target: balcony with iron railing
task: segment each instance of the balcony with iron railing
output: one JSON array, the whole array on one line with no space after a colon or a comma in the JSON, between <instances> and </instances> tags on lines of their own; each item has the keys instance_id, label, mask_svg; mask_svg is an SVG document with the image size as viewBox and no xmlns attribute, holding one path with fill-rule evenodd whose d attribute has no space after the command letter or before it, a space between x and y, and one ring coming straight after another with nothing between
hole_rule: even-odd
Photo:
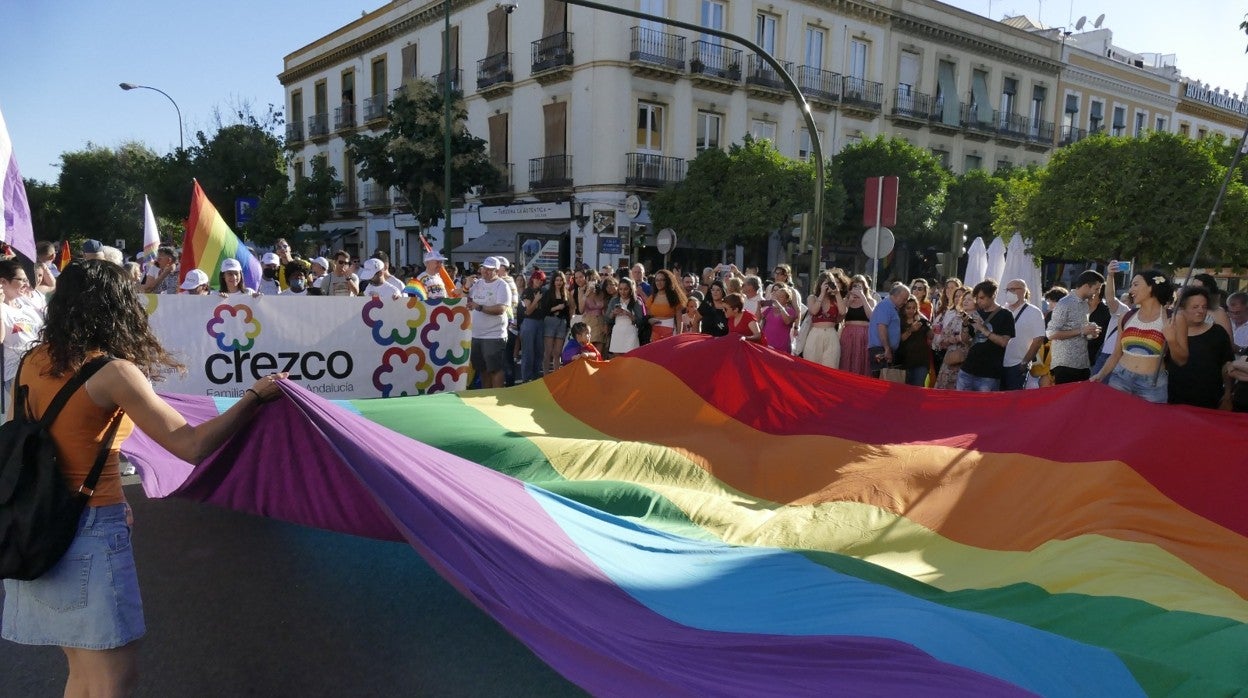
<instances>
[{"instance_id":1,"label":"balcony with iron railing","mask_svg":"<svg viewBox=\"0 0 1248 698\"><path fill-rule=\"evenodd\" d=\"M534 75L547 71L553 71L560 68L570 67L573 63L574 57L572 44L573 34L569 32L562 32L531 42L531 70Z\"/></svg>"},{"instance_id":2,"label":"balcony with iron railing","mask_svg":"<svg viewBox=\"0 0 1248 698\"><path fill-rule=\"evenodd\" d=\"M841 95L841 101L842 107L866 112L879 113L882 107L883 93L883 84L851 76L844 76Z\"/></svg>"},{"instance_id":3,"label":"balcony with iron railing","mask_svg":"<svg viewBox=\"0 0 1248 698\"><path fill-rule=\"evenodd\" d=\"M361 202L363 207L369 209L378 209L389 208L391 204L389 196L389 188L376 184L367 184L362 187L361 194Z\"/></svg>"},{"instance_id":4,"label":"balcony with iron railing","mask_svg":"<svg viewBox=\"0 0 1248 698\"><path fill-rule=\"evenodd\" d=\"M336 213L342 213L357 210L356 196L354 191L347 191L335 196L333 200L333 208Z\"/></svg>"},{"instance_id":5,"label":"balcony with iron railing","mask_svg":"<svg viewBox=\"0 0 1248 698\"><path fill-rule=\"evenodd\" d=\"M529 159L529 185L531 190L567 189L572 187L572 155L563 154Z\"/></svg>"},{"instance_id":6,"label":"balcony with iron railing","mask_svg":"<svg viewBox=\"0 0 1248 698\"><path fill-rule=\"evenodd\" d=\"M761 56L751 53L747 58L747 71L745 75L745 84L751 88L759 88L768 93L775 93L775 96L782 100L790 94L779 72ZM780 62L785 72L792 74L793 70L793 62Z\"/></svg>"},{"instance_id":7,"label":"balcony with iron railing","mask_svg":"<svg viewBox=\"0 0 1248 698\"><path fill-rule=\"evenodd\" d=\"M308 135L310 139L324 138L328 136L329 130L329 116L326 112L308 117Z\"/></svg>"},{"instance_id":8,"label":"balcony with iron railing","mask_svg":"<svg viewBox=\"0 0 1248 698\"><path fill-rule=\"evenodd\" d=\"M826 104L833 104L839 100L842 83L842 76L834 72L804 65L797 68L795 79L799 87L807 99Z\"/></svg>"},{"instance_id":9,"label":"balcony with iron railing","mask_svg":"<svg viewBox=\"0 0 1248 698\"><path fill-rule=\"evenodd\" d=\"M961 124L968 137L978 137L985 140L996 132L996 127L993 120L993 112L985 106L981 106L975 103L963 103L961 111Z\"/></svg>"},{"instance_id":10,"label":"balcony with iron railing","mask_svg":"<svg viewBox=\"0 0 1248 698\"><path fill-rule=\"evenodd\" d=\"M648 153L626 153L626 173L625 182L627 186L655 189L684 180L686 172L686 161L681 158L669 157Z\"/></svg>"},{"instance_id":11,"label":"balcony with iron railing","mask_svg":"<svg viewBox=\"0 0 1248 698\"><path fill-rule=\"evenodd\" d=\"M302 119L296 119L286 125L286 145L291 146L301 144L304 140Z\"/></svg>"},{"instance_id":12,"label":"balcony with iron railing","mask_svg":"<svg viewBox=\"0 0 1248 698\"><path fill-rule=\"evenodd\" d=\"M933 112L934 100L930 95L916 91L911 87L905 86L894 89L891 114L895 121L912 122L918 124L925 123L929 121Z\"/></svg>"},{"instance_id":13,"label":"balcony with iron railing","mask_svg":"<svg viewBox=\"0 0 1248 698\"><path fill-rule=\"evenodd\" d=\"M456 69L449 71L450 88L452 92L462 92L462 69ZM434 76L433 80L440 92L445 90L445 82L448 77L448 73L439 73Z\"/></svg>"},{"instance_id":14,"label":"balcony with iron railing","mask_svg":"<svg viewBox=\"0 0 1248 698\"><path fill-rule=\"evenodd\" d=\"M334 130L337 131L352 128L356 125L355 109L355 105L348 102L335 109L334 114Z\"/></svg>"},{"instance_id":15,"label":"balcony with iron railing","mask_svg":"<svg viewBox=\"0 0 1248 698\"><path fill-rule=\"evenodd\" d=\"M387 95L382 93L366 97L363 104L363 117L365 122L371 122L386 118L388 115L387 110L389 102Z\"/></svg>"},{"instance_id":16,"label":"balcony with iron railing","mask_svg":"<svg viewBox=\"0 0 1248 698\"><path fill-rule=\"evenodd\" d=\"M408 207L409 202L407 194L403 189L397 187L391 189L391 194L392 206L395 208L404 208Z\"/></svg>"},{"instance_id":17,"label":"balcony with iron railing","mask_svg":"<svg viewBox=\"0 0 1248 698\"><path fill-rule=\"evenodd\" d=\"M994 111L993 120L997 128L997 140L1002 141L1022 142L1026 140L1029 129L1029 119L1025 116L1008 112Z\"/></svg>"},{"instance_id":18,"label":"balcony with iron railing","mask_svg":"<svg viewBox=\"0 0 1248 698\"><path fill-rule=\"evenodd\" d=\"M1069 126L1062 126L1061 137L1059 142L1059 146L1066 146L1071 145L1080 141L1087 137L1088 133L1085 129Z\"/></svg>"},{"instance_id":19,"label":"balcony with iron railing","mask_svg":"<svg viewBox=\"0 0 1248 698\"><path fill-rule=\"evenodd\" d=\"M1042 120L1034 120L1030 123L1027 135L1028 144L1027 148L1041 150L1051 148L1054 139L1055 127L1054 123Z\"/></svg>"},{"instance_id":20,"label":"balcony with iron railing","mask_svg":"<svg viewBox=\"0 0 1248 698\"><path fill-rule=\"evenodd\" d=\"M630 59L635 71L654 76L673 80L684 72L686 55L686 37L666 33L646 27L636 26L631 28Z\"/></svg>"},{"instance_id":21,"label":"balcony with iron railing","mask_svg":"<svg viewBox=\"0 0 1248 698\"><path fill-rule=\"evenodd\" d=\"M689 66L690 72L695 80L699 77L711 78L734 83L739 82L742 76L742 51L709 41L699 40L693 43Z\"/></svg>"},{"instance_id":22,"label":"balcony with iron railing","mask_svg":"<svg viewBox=\"0 0 1248 698\"><path fill-rule=\"evenodd\" d=\"M514 78L512 68L512 53L498 53L477 61L477 90L482 91L497 89L510 85Z\"/></svg>"}]
</instances>

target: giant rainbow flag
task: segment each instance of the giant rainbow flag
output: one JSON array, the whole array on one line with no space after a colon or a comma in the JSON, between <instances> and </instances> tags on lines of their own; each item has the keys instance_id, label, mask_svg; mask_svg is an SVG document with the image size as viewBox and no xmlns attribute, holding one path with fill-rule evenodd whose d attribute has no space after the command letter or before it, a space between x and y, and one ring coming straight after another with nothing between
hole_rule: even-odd
<instances>
[{"instance_id":1,"label":"giant rainbow flag","mask_svg":"<svg viewBox=\"0 0 1248 698\"><path fill-rule=\"evenodd\" d=\"M1096 384L987 395L922 390L837 372L734 339L679 336L605 363L577 362L541 380L510 389L333 404L293 385L200 467L192 470L137 432L125 445L152 496L173 495L368 537L406 540L458 589L566 677L597 695L1044 695L1049 696L1244 695L1248 688L1248 426L1243 415L1151 405ZM231 403L198 397L169 397L193 423L212 417Z\"/></svg>"},{"instance_id":2,"label":"giant rainbow flag","mask_svg":"<svg viewBox=\"0 0 1248 698\"><path fill-rule=\"evenodd\" d=\"M221 262L228 257L239 260L243 270L243 283L247 288L258 289L262 272L260 263L247 247L243 245L207 197L197 181L193 181L192 199L183 246L179 277L179 283L185 280L186 273L192 269L201 269L213 280L218 278Z\"/></svg>"}]
</instances>

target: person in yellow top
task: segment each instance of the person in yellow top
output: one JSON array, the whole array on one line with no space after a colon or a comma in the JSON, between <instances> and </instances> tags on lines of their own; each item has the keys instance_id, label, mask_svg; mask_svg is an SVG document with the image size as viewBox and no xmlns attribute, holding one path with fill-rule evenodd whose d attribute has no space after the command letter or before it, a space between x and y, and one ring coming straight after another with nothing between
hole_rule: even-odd
<instances>
[{"instance_id":1,"label":"person in yellow top","mask_svg":"<svg viewBox=\"0 0 1248 698\"><path fill-rule=\"evenodd\" d=\"M679 330L686 303L686 297L674 274L670 270L662 269L655 273L653 291L647 299L648 319L651 326L651 341L657 341L674 335Z\"/></svg>"},{"instance_id":2,"label":"person in yellow top","mask_svg":"<svg viewBox=\"0 0 1248 698\"><path fill-rule=\"evenodd\" d=\"M151 382L182 366L162 348L123 268L105 260L91 260L65 268L49 303L41 343L32 348L16 380L28 389L26 405L32 417L40 417L60 389L87 363L103 355L113 358L73 394L50 428L62 474L70 488L79 487L92 467L110 425L120 420L101 476L79 521L77 534L63 558L35 581L5 579L1 637L20 644L60 646L69 663L65 696L130 696L137 681L138 641L146 631L130 539L130 513L121 487L118 447L135 426L174 456L198 464L253 417L260 403L279 398L284 372L260 379L231 407L218 416L193 427L155 392ZM80 602L49 604L42 600L74 598Z\"/></svg>"}]
</instances>

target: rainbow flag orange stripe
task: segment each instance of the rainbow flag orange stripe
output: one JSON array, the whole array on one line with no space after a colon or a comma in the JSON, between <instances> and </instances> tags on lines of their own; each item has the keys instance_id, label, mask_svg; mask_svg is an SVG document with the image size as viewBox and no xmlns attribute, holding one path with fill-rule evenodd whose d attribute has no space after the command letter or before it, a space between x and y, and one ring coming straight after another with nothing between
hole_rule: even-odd
<instances>
[{"instance_id":1,"label":"rainbow flag orange stripe","mask_svg":"<svg viewBox=\"0 0 1248 698\"><path fill-rule=\"evenodd\" d=\"M194 180L191 205L183 247L179 282L183 281L188 271L192 269L201 269L212 279L217 279L222 261L228 257L239 260L243 270L243 284L250 289L258 288L261 277L261 267L259 261L234 233L210 201L198 183Z\"/></svg>"}]
</instances>

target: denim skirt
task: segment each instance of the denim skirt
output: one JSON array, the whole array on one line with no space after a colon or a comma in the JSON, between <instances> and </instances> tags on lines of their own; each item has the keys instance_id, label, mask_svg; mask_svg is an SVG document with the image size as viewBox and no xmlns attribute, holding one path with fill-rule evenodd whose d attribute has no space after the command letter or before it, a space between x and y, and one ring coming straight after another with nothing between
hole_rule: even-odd
<instances>
[{"instance_id":1,"label":"denim skirt","mask_svg":"<svg viewBox=\"0 0 1248 698\"><path fill-rule=\"evenodd\" d=\"M101 507L87 507L80 520L77 535L63 558L40 578L31 581L5 580L3 616L0 638L29 645L47 645L98 650L118 648L141 638L146 631L127 519L127 505L123 503Z\"/></svg>"}]
</instances>

